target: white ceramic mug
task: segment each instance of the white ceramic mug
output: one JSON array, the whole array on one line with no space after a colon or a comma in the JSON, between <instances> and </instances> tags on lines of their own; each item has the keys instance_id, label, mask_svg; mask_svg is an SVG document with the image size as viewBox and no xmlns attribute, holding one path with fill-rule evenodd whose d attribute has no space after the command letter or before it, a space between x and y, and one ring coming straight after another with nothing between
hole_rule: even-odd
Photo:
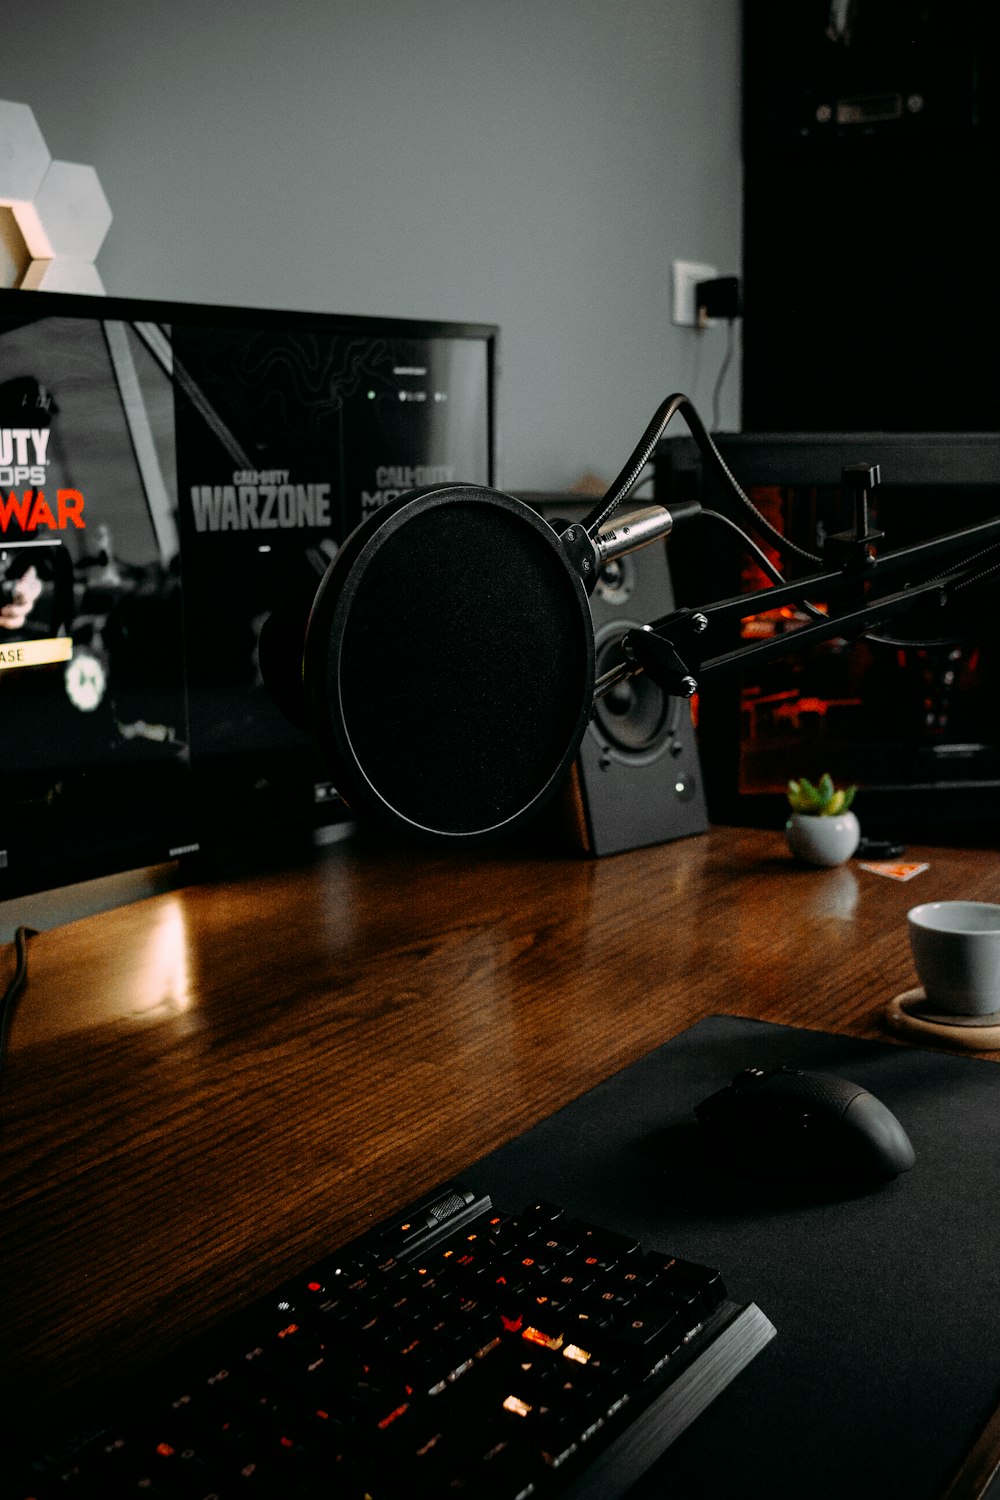
<instances>
[{"instance_id":1,"label":"white ceramic mug","mask_svg":"<svg viewBox=\"0 0 1000 1500\"><path fill-rule=\"evenodd\" d=\"M972 901L939 901L916 906L908 912L909 934L913 959L929 1005L940 1012L962 1015L990 1015L1000 1011L1000 904Z\"/></svg>"}]
</instances>

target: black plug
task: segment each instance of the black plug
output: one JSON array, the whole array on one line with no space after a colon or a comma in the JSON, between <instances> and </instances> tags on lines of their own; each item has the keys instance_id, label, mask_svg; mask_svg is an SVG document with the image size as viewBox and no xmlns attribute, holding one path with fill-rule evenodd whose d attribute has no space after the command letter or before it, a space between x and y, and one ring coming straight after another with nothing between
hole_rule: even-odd
<instances>
[{"instance_id":1,"label":"black plug","mask_svg":"<svg viewBox=\"0 0 1000 1500\"><path fill-rule=\"evenodd\" d=\"M704 328L710 318L722 318L730 320L742 315L742 291L740 279L734 275L696 283L695 289L697 327Z\"/></svg>"}]
</instances>

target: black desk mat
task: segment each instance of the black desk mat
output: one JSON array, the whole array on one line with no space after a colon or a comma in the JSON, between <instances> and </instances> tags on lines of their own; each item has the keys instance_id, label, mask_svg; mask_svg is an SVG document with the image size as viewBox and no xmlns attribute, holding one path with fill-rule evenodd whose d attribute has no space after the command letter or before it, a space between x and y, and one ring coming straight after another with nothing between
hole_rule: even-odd
<instances>
[{"instance_id":1,"label":"black desk mat","mask_svg":"<svg viewBox=\"0 0 1000 1500\"><path fill-rule=\"evenodd\" d=\"M634 1488L635 1499L707 1500L733 1496L920 1500L938 1496L1000 1397L1000 1066L980 1060L718 1015L697 1024L476 1165L462 1177L513 1212L539 1195L657 1248L721 1268L733 1299L756 1302L776 1326L778 1336ZM783 1064L840 1074L871 1090L897 1114L911 1137L918 1161L912 1171L875 1190L837 1198L724 1173L704 1159L691 1107L745 1067Z\"/></svg>"}]
</instances>

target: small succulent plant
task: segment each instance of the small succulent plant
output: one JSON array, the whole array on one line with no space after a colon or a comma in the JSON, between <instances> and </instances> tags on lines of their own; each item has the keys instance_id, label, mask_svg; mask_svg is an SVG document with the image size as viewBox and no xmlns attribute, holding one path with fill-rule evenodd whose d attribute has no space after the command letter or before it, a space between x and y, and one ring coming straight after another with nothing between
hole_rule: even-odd
<instances>
[{"instance_id":1,"label":"small succulent plant","mask_svg":"<svg viewBox=\"0 0 1000 1500\"><path fill-rule=\"evenodd\" d=\"M787 795L792 811L801 815L824 816L835 816L846 812L850 807L857 789L855 785L844 789L836 789L829 773L825 773L815 786L806 777L789 781Z\"/></svg>"}]
</instances>

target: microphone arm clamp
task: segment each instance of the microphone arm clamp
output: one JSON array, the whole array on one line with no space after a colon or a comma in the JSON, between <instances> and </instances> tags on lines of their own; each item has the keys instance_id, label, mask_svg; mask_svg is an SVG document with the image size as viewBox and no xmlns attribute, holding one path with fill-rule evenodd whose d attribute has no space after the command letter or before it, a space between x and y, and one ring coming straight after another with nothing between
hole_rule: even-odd
<instances>
[{"instance_id":1,"label":"microphone arm clamp","mask_svg":"<svg viewBox=\"0 0 1000 1500\"><path fill-rule=\"evenodd\" d=\"M644 673L670 696L690 698L698 691L698 675L701 669L702 655L697 638L707 629L708 620L705 614L685 608L678 608L652 625L648 624L628 631L621 641L622 660L602 675L595 684L594 703L621 683Z\"/></svg>"},{"instance_id":2,"label":"microphone arm clamp","mask_svg":"<svg viewBox=\"0 0 1000 1500\"><path fill-rule=\"evenodd\" d=\"M673 612L658 623L656 632L648 625L629 631L621 642L625 661L647 675L668 695L686 698L694 696L698 689L698 681L691 668L696 672L700 670L700 653L685 651L686 661L679 653L676 643L678 638L686 639L696 628L691 624L695 617L690 610L680 609Z\"/></svg>"},{"instance_id":3,"label":"microphone arm clamp","mask_svg":"<svg viewBox=\"0 0 1000 1500\"><path fill-rule=\"evenodd\" d=\"M842 491L853 499L854 511L854 529L827 536L823 546L823 557L828 564L861 575L874 563L877 543L883 539L883 533L871 527L869 518L871 501L880 482L880 466L862 462L842 467Z\"/></svg>"}]
</instances>

